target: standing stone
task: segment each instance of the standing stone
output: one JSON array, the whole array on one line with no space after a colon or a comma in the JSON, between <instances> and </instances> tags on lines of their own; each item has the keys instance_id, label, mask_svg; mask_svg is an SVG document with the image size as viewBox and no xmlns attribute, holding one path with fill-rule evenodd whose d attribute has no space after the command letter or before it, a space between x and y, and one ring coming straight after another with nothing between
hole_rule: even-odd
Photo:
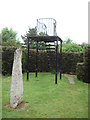
<instances>
[{"instance_id":1,"label":"standing stone","mask_svg":"<svg viewBox=\"0 0 90 120\"><path fill-rule=\"evenodd\" d=\"M20 48L16 50L14 54L14 59L12 73L11 87L10 96L10 105L12 108L16 108L18 105L19 104L22 102L23 96L23 87L22 72L22 62L21 64L22 56L22 52Z\"/></svg>"}]
</instances>

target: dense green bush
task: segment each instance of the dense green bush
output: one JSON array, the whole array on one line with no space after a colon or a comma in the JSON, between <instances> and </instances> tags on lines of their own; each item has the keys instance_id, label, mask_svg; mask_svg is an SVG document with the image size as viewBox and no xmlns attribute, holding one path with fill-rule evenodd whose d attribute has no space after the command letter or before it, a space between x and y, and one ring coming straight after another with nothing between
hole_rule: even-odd
<instances>
[{"instance_id":1,"label":"dense green bush","mask_svg":"<svg viewBox=\"0 0 90 120\"><path fill-rule=\"evenodd\" d=\"M88 46L88 50L87 48L84 53L83 60L85 64L85 65L89 65L88 64L90 61L90 48Z\"/></svg>"},{"instance_id":2,"label":"dense green bush","mask_svg":"<svg viewBox=\"0 0 90 120\"><path fill-rule=\"evenodd\" d=\"M76 71L77 75L77 78L82 81L85 82L86 82L90 83L88 75L88 71L90 67L89 62L90 64L90 48L89 48L85 50L83 57L83 63L77 63Z\"/></svg>"},{"instance_id":3,"label":"dense green bush","mask_svg":"<svg viewBox=\"0 0 90 120\"><path fill-rule=\"evenodd\" d=\"M79 62L83 62L83 54L81 53L62 53L62 72L65 73L70 73L75 74L76 70L76 64ZM49 55L49 60L47 54L47 53L48 52L44 51L39 50L38 55L38 71L43 72L54 71L56 67L56 56L55 52L50 52ZM14 57L14 52L16 48L14 47L3 47L2 50L2 72L4 75L7 74L11 74L12 70L13 59ZM30 49L29 62L29 71L33 72L34 71L36 70L36 50L34 50ZM26 72L27 68L27 49L25 50L26 49L22 49L23 53L22 51L22 68L23 72ZM58 72L60 69L60 57L61 59L59 52L58 54Z\"/></svg>"},{"instance_id":4,"label":"dense green bush","mask_svg":"<svg viewBox=\"0 0 90 120\"><path fill-rule=\"evenodd\" d=\"M80 80L84 81L85 71L85 64L83 63L77 63L76 72L77 70L77 78Z\"/></svg>"},{"instance_id":5,"label":"dense green bush","mask_svg":"<svg viewBox=\"0 0 90 120\"><path fill-rule=\"evenodd\" d=\"M17 48L13 46L12 47L10 46L6 47L8 46L3 46L2 49L2 73L3 75L10 74L12 73L12 69L14 57L14 53ZM27 71L26 70L26 66L25 55L25 50L23 50L22 55L22 64L23 72Z\"/></svg>"},{"instance_id":6,"label":"dense green bush","mask_svg":"<svg viewBox=\"0 0 90 120\"><path fill-rule=\"evenodd\" d=\"M12 70L13 61L14 57L14 52L16 48L14 47L2 47L2 74L5 74L3 75L7 74L11 74Z\"/></svg>"},{"instance_id":7,"label":"dense green bush","mask_svg":"<svg viewBox=\"0 0 90 120\"><path fill-rule=\"evenodd\" d=\"M63 73L68 73L75 74L76 72L76 68L77 62L83 62L83 53L63 53L62 56L62 69Z\"/></svg>"},{"instance_id":8,"label":"dense green bush","mask_svg":"<svg viewBox=\"0 0 90 120\"><path fill-rule=\"evenodd\" d=\"M24 49L22 49L22 72L26 72L27 66L26 61L27 63L27 59L25 58L27 58L26 55L26 50Z\"/></svg>"},{"instance_id":9,"label":"dense green bush","mask_svg":"<svg viewBox=\"0 0 90 120\"><path fill-rule=\"evenodd\" d=\"M82 52L83 48L82 50L82 47L77 44L73 43L68 43L70 44L63 44L62 50L64 51L62 52Z\"/></svg>"},{"instance_id":10,"label":"dense green bush","mask_svg":"<svg viewBox=\"0 0 90 120\"><path fill-rule=\"evenodd\" d=\"M88 66L87 66L83 63L78 63L76 69L77 73L76 71L77 75L77 78L81 81L85 82L89 82L88 75Z\"/></svg>"}]
</instances>

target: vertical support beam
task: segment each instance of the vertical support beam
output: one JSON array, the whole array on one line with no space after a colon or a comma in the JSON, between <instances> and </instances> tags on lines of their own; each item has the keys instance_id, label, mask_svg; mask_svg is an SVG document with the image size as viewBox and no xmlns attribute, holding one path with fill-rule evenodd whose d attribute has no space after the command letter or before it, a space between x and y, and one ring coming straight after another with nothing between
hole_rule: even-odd
<instances>
[{"instance_id":1,"label":"vertical support beam","mask_svg":"<svg viewBox=\"0 0 90 120\"><path fill-rule=\"evenodd\" d=\"M37 64L38 56L38 42L37 40L36 47L36 76L37 78L38 68L38 62Z\"/></svg>"},{"instance_id":2,"label":"vertical support beam","mask_svg":"<svg viewBox=\"0 0 90 120\"><path fill-rule=\"evenodd\" d=\"M29 41L30 41L28 36L28 49L27 62L27 80L29 80L29 46L30 48Z\"/></svg>"},{"instance_id":3,"label":"vertical support beam","mask_svg":"<svg viewBox=\"0 0 90 120\"><path fill-rule=\"evenodd\" d=\"M56 71L55 80L55 84L57 84L57 67L58 55L57 56L58 52L58 40L57 38L56 45Z\"/></svg>"},{"instance_id":4,"label":"vertical support beam","mask_svg":"<svg viewBox=\"0 0 90 120\"><path fill-rule=\"evenodd\" d=\"M60 80L62 76L61 77L62 71L62 42L61 40L60 47Z\"/></svg>"}]
</instances>

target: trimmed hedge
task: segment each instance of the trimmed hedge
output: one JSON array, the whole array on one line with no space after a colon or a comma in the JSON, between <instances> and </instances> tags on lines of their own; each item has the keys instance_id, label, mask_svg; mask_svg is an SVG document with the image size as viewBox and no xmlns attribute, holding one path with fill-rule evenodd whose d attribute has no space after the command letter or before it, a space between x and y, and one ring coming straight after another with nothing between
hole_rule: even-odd
<instances>
[{"instance_id":1,"label":"trimmed hedge","mask_svg":"<svg viewBox=\"0 0 90 120\"><path fill-rule=\"evenodd\" d=\"M89 65L88 64L90 61L90 46L89 48L85 50L83 58L83 63L84 61L85 65Z\"/></svg>"},{"instance_id":2,"label":"trimmed hedge","mask_svg":"<svg viewBox=\"0 0 90 120\"><path fill-rule=\"evenodd\" d=\"M87 78L86 67L84 63L77 63L76 72L77 70L77 77L80 81L84 81L82 82L89 81L85 78Z\"/></svg>"},{"instance_id":3,"label":"trimmed hedge","mask_svg":"<svg viewBox=\"0 0 90 120\"><path fill-rule=\"evenodd\" d=\"M11 74L12 72L12 68L14 56L14 52L16 48L14 47L2 47L2 73L3 75L7 74Z\"/></svg>"},{"instance_id":4,"label":"trimmed hedge","mask_svg":"<svg viewBox=\"0 0 90 120\"><path fill-rule=\"evenodd\" d=\"M88 49L84 52L83 59L83 63L77 63L76 71L77 75L77 78L81 81L85 82L90 83L90 81L88 75L88 71L90 67L89 62L90 64L90 48Z\"/></svg>"},{"instance_id":5,"label":"trimmed hedge","mask_svg":"<svg viewBox=\"0 0 90 120\"><path fill-rule=\"evenodd\" d=\"M83 53L63 53L62 56L62 69L63 73L67 73L76 74L76 66L78 62L83 62Z\"/></svg>"},{"instance_id":6,"label":"trimmed hedge","mask_svg":"<svg viewBox=\"0 0 90 120\"><path fill-rule=\"evenodd\" d=\"M83 54L81 53L62 53L62 72L65 73L70 73L75 74L76 72L76 66L78 62L83 62ZM46 51L39 51L38 54L38 71L43 72L54 71L56 66L56 61L55 56L56 56L55 52L51 52L49 55L49 59L51 60L48 60L48 57ZM2 72L4 75L7 74L11 74L12 70L13 60L14 56L14 52L16 48L14 47L3 47L2 50ZM29 65L29 70L30 72L34 72L36 69L36 50L34 50L30 49L29 63L28 67ZM22 49L22 68L23 72L26 72L27 64L27 51L28 50ZM59 72L60 64L60 54L58 53L59 54L58 57L59 55L58 60L58 70Z\"/></svg>"}]
</instances>

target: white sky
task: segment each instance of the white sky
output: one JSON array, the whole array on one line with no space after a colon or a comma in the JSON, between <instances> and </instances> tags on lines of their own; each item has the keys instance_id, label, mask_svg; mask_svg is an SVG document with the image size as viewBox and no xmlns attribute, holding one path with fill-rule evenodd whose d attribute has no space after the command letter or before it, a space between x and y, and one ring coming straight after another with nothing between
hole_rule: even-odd
<instances>
[{"instance_id":1,"label":"white sky","mask_svg":"<svg viewBox=\"0 0 90 120\"><path fill-rule=\"evenodd\" d=\"M69 37L71 39L75 42L80 44L81 43L85 42L88 43L88 0L0 0L0 31L5 27L11 28L10 27L14 28L12 29L18 32L18 36L24 35L28 30L28 26L32 27L31 28L36 26L36 19L41 18L55 18L57 22L57 35L63 40L64 40Z\"/></svg>"}]
</instances>

